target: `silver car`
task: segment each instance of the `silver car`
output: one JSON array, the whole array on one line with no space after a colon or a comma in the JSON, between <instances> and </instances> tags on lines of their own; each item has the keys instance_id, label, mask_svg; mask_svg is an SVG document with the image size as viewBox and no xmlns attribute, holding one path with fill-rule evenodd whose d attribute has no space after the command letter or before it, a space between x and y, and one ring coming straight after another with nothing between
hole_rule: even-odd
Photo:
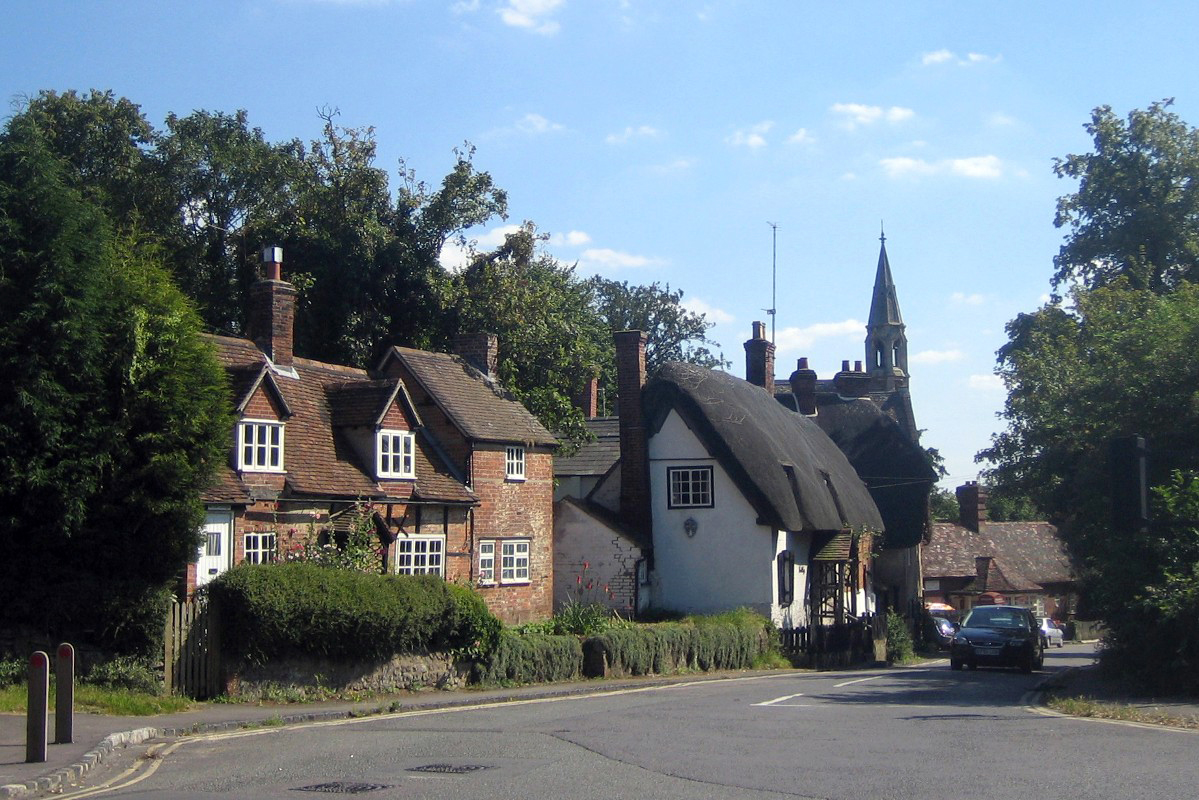
<instances>
[{"instance_id":1,"label":"silver car","mask_svg":"<svg viewBox=\"0 0 1199 800\"><path fill-rule=\"evenodd\" d=\"M1064 646L1064 633L1050 617L1040 617L1039 619L1041 634L1047 647L1052 645L1060 648Z\"/></svg>"}]
</instances>

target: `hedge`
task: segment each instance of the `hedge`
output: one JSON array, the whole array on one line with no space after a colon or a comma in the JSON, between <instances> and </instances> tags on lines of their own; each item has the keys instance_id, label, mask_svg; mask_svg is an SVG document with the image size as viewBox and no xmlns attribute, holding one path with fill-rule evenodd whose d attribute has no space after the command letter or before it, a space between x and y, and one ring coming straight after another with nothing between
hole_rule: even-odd
<instances>
[{"instance_id":1,"label":"hedge","mask_svg":"<svg viewBox=\"0 0 1199 800\"><path fill-rule=\"evenodd\" d=\"M447 583L438 576L373 575L303 563L283 563L263 565L240 565L222 574L207 587L221 621L224 654L246 663L259 664L292 656L385 660L396 654L461 649L478 656L493 647L500 625L472 589Z\"/></svg>"},{"instance_id":2,"label":"hedge","mask_svg":"<svg viewBox=\"0 0 1199 800\"><path fill-rule=\"evenodd\" d=\"M758 657L770 651L773 645L765 619L750 615L722 615L711 618L696 618L687 622L649 624L632 628L618 628L590 637L583 642L584 663L583 672L588 677L660 674L689 670L742 669L752 667Z\"/></svg>"},{"instance_id":3,"label":"hedge","mask_svg":"<svg viewBox=\"0 0 1199 800\"><path fill-rule=\"evenodd\" d=\"M555 635L531 633L523 634L504 629L500 635L497 645L487 658L476 663L474 681L483 684L549 682L571 680L580 676L583 660L583 647L578 637L570 635Z\"/></svg>"}]
</instances>

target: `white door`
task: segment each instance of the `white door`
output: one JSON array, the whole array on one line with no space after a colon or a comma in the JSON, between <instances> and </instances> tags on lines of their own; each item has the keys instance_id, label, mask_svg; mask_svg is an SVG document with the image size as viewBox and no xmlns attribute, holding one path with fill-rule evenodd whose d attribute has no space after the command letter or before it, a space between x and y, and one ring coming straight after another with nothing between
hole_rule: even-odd
<instances>
[{"instance_id":1,"label":"white door","mask_svg":"<svg viewBox=\"0 0 1199 800\"><path fill-rule=\"evenodd\" d=\"M197 588L204 585L229 568L232 562L233 528L233 516L231 510L208 510L204 530L204 541L201 545L199 552L196 584Z\"/></svg>"}]
</instances>

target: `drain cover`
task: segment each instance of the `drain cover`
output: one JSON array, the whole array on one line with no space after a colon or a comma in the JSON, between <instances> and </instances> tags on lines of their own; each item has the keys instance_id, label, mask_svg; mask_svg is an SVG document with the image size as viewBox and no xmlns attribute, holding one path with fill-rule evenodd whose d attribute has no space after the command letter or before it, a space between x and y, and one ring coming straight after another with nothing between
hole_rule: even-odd
<instances>
[{"instance_id":1,"label":"drain cover","mask_svg":"<svg viewBox=\"0 0 1199 800\"><path fill-rule=\"evenodd\" d=\"M390 788L388 785L371 783L335 781L303 787L299 787L296 791L302 791L324 793L351 794L360 794Z\"/></svg>"},{"instance_id":2,"label":"drain cover","mask_svg":"<svg viewBox=\"0 0 1199 800\"><path fill-rule=\"evenodd\" d=\"M414 772L449 774L464 774L492 768L486 765L470 765L432 764L411 768L407 771Z\"/></svg>"}]
</instances>

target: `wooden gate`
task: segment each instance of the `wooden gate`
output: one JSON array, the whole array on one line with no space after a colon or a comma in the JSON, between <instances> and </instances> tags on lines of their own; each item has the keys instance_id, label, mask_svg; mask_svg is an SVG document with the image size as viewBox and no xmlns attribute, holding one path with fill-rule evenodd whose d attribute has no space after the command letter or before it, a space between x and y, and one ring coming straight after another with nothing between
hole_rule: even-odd
<instances>
[{"instance_id":1,"label":"wooden gate","mask_svg":"<svg viewBox=\"0 0 1199 800\"><path fill-rule=\"evenodd\" d=\"M194 599L182 602L173 600L165 627L164 681L167 692L197 699L208 699L223 693L217 616L210 600Z\"/></svg>"}]
</instances>

